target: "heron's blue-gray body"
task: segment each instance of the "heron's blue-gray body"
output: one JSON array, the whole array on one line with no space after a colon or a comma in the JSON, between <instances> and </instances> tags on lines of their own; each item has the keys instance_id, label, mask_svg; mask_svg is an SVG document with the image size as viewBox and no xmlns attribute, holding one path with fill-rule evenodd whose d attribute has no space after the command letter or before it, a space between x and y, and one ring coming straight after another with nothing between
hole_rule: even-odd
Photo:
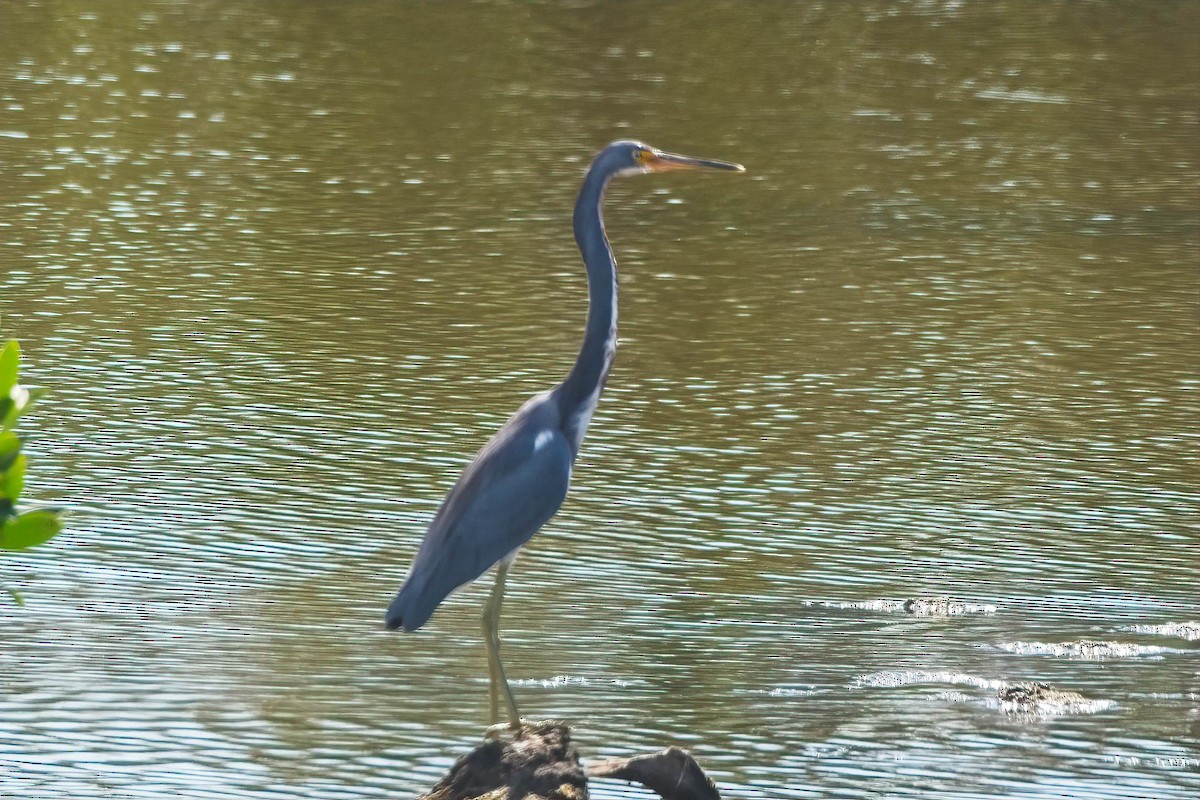
<instances>
[{"instance_id":1,"label":"heron's blue-gray body","mask_svg":"<svg viewBox=\"0 0 1200 800\"><path fill-rule=\"evenodd\" d=\"M496 586L483 614L484 633L488 651L493 721L497 715L498 697L503 694L512 726L521 724L515 703L503 673L497 630L506 568L518 551L547 520L557 512L567 494L573 465L612 365L617 339L617 281L615 260L605 234L601 213L605 187L614 176L666 170L707 169L742 171L738 165L672 155L633 141L616 141L604 149L593 162L583 182L574 210L574 231L588 274L589 308L582 345L571 371L558 387L530 399L483 448L449 492L432 521L403 585L385 614L387 628L413 630L423 626L446 596L498 564Z\"/></svg>"},{"instance_id":2,"label":"heron's blue-gray body","mask_svg":"<svg viewBox=\"0 0 1200 800\"><path fill-rule=\"evenodd\" d=\"M471 582L499 562L511 558L560 507L567 494L572 467L609 372L615 352L617 332L617 291L615 262L603 228L601 210L604 188L615 171L599 157L584 180L575 208L573 229L588 271L589 306L584 338L575 366L560 385L527 401L483 448L450 491L432 521L404 585L390 605L386 617L387 627L414 630L422 626L441 602L454 590Z\"/></svg>"},{"instance_id":3,"label":"heron's blue-gray body","mask_svg":"<svg viewBox=\"0 0 1200 800\"><path fill-rule=\"evenodd\" d=\"M567 492L574 455L562 430L561 416L547 392L530 399L488 443L450 491L431 524L404 585L388 609L387 625L412 630L422 626L451 591L471 582L502 560L509 559L559 508Z\"/></svg>"}]
</instances>

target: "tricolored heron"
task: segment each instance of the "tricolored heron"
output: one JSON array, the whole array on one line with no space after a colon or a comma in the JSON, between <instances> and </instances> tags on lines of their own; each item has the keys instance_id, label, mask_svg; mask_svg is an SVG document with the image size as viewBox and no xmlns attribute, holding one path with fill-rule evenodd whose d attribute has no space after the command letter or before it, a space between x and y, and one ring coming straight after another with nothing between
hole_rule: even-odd
<instances>
[{"instance_id":1,"label":"tricolored heron","mask_svg":"<svg viewBox=\"0 0 1200 800\"><path fill-rule=\"evenodd\" d=\"M617 342L617 269L602 220L602 202L607 184L613 177L670 170L702 170L745 171L740 165L666 153L636 141L621 140L608 145L594 159L584 179L574 210L573 228L588 276L589 305L583 342L571 371L559 385L528 400L482 449L452 487L431 522L406 579L386 612L386 628L410 631L422 627L445 597L496 566L496 582L483 611L483 629L489 665L491 723L498 723L498 697L503 694L511 727L520 727L521 720L500 659L498 625L506 575L520 548L557 512L568 491L573 465L612 364Z\"/></svg>"}]
</instances>

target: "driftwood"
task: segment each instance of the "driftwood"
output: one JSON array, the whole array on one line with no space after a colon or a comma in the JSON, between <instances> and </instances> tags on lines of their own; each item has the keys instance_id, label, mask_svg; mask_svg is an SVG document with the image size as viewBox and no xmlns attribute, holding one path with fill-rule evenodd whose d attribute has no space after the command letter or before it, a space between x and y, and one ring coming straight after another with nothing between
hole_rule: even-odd
<instances>
[{"instance_id":1,"label":"driftwood","mask_svg":"<svg viewBox=\"0 0 1200 800\"><path fill-rule=\"evenodd\" d=\"M588 800L588 777L616 778L640 783L658 794L664 800L720 800L717 790L693 758L685 751L672 747L659 753L598 762L586 766L581 763L568 726L558 721L528 723L522 728L486 742L458 759L449 772L431 791L418 800Z\"/></svg>"},{"instance_id":2,"label":"driftwood","mask_svg":"<svg viewBox=\"0 0 1200 800\"><path fill-rule=\"evenodd\" d=\"M619 778L640 783L659 794L665 800L719 800L719 795L714 784L707 777L693 757L685 751L675 747L671 747L657 754L642 755L627 759L614 759L590 765L586 768L590 776Z\"/></svg>"}]
</instances>

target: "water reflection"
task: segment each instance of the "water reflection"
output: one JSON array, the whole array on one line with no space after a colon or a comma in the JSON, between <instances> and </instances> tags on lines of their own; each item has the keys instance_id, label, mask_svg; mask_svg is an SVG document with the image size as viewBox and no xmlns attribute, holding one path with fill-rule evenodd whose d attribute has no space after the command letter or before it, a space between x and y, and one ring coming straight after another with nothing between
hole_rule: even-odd
<instances>
[{"instance_id":1,"label":"water reflection","mask_svg":"<svg viewBox=\"0 0 1200 800\"><path fill-rule=\"evenodd\" d=\"M30 380L55 390L25 429L33 461L29 493L74 509L71 530L44 550L4 560L4 579L24 587L33 607L1 613L0 793L32 797L391 797L426 789L478 735L486 700L476 588L441 609L428 632L406 638L382 634L379 616L448 481L520 400L558 380L576 352L585 288L567 217L585 154L616 135L746 162L746 182L670 181L613 188L608 222L622 268L622 347L563 512L517 563L506 608L507 659L525 708L573 720L588 756L621 755L677 743L693 748L729 796L1188 797L1196 790L1200 735L1194 641L1163 625L1200 619L1194 588L1198 469L1196 352L1197 12L1193 6L842 4L693 4L686 15L634 4L525 5L54 3L7 5L0 31L0 223L6 254L0 288L4 333L23 340ZM1113 705L1095 713L1030 720L1003 714L988 694L1000 682L1041 680ZM945 594L996 613L918 617L871 603ZM1029 648L1088 640L1131 647L1140 655L1092 661Z\"/></svg>"}]
</instances>

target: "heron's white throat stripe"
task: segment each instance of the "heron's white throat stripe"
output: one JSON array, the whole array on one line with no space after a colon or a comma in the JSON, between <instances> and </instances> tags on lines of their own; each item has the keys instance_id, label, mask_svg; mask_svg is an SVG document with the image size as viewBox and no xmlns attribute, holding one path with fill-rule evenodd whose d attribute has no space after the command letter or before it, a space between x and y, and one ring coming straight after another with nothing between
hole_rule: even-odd
<instances>
[{"instance_id":1,"label":"heron's white throat stripe","mask_svg":"<svg viewBox=\"0 0 1200 800\"><path fill-rule=\"evenodd\" d=\"M604 362L598 381L594 389L581 404L573 417L571 428L574 434L573 449L577 454L596 407L606 379L614 360L617 343L617 305L616 276L614 270L611 309L611 325L603 344Z\"/></svg>"}]
</instances>

